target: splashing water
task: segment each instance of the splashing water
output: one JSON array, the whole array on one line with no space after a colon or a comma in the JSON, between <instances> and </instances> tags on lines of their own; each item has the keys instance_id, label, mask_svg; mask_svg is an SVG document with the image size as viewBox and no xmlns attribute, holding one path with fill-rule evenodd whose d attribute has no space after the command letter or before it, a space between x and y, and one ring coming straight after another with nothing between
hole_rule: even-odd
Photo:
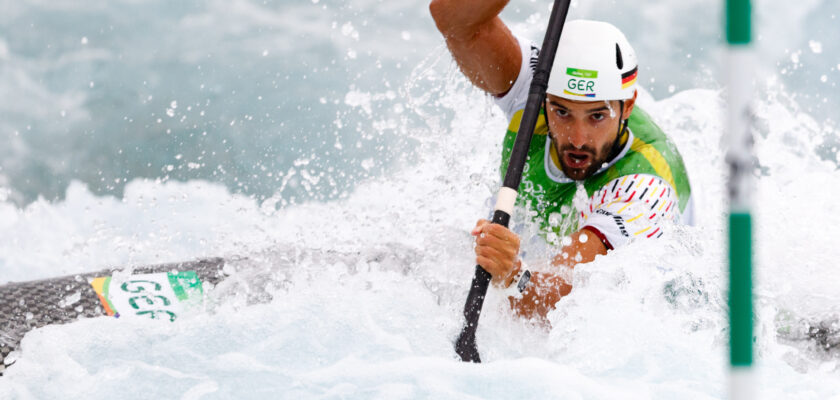
<instances>
[{"instance_id":1,"label":"splashing water","mask_svg":"<svg viewBox=\"0 0 840 400\"><path fill-rule=\"evenodd\" d=\"M238 272L208 292L204 310L170 323L100 318L30 331L0 383L0 398L287 398L600 398L723 399L727 350L724 175L721 141L724 92L714 77L719 38L715 12L704 2L650 1L632 6L606 1L577 3L570 16L607 19L624 29L642 59L640 104L673 139L685 159L696 197L698 226L677 228L661 241L636 243L575 269L573 291L549 316L549 325L512 317L500 292L490 290L477 337L484 365L460 364L451 350L474 264L469 229L489 211L488 199L498 186L503 115L459 74L428 17L426 2L314 1L293 5L239 1L186 6L152 1L79 6L74 3L1 3L0 82L16 101L3 100L0 184L0 283L92 271L115 265L136 265L220 255ZM840 317L838 246L840 205L836 205L838 131L826 110L840 102L835 90L838 44L828 40L837 6L827 1L810 0L788 14L785 25L808 25L810 30L787 37L766 28L758 42L763 64L756 107L756 357L762 398L825 399L840 393L840 352L808 337L810 325ZM546 3L511 3L504 15L515 30L539 42L547 14ZM756 9L769 26L776 26L783 3L769 0ZM153 20L110 34L118 14ZM543 261L550 248L524 240L531 263ZM126 43L160 48L151 52L122 52ZM138 68L121 70L120 57L131 60ZM203 42L221 43L219 52L210 52ZM142 91L123 82L144 82L150 87ZM61 59L64 73L47 65ZM815 85L813 75L830 77ZM83 15L94 23L76 24Z\"/></svg>"}]
</instances>

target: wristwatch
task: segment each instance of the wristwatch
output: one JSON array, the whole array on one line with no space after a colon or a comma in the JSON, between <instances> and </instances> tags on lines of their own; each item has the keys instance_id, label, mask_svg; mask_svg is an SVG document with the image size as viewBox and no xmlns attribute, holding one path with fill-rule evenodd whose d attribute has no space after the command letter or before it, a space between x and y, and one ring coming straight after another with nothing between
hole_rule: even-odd
<instances>
[{"instance_id":1,"label":"wristwatch","mask_svg":"<svg viewBox=\"0 0 840 400\"><path fill-rule=\"evenodd\" d=\"M524 261L520 260L521 264L519 270L515 276L511 283L506 290L509 296L516 296L522 293L527 287L530 281L531 276L531 272L526 268Z\"/></svg>"},{"instance_id":2,"label":"wristwatch","mask_svg":"<svg viewBox=\"0 0 840 400\"><path fill-rule=\"evenodd\" d=\"M521 269L515 280L517 282L516 287L519 293L522 293L527 287L530 281L531 276L531 272L526 269Z\"/></svg>"}]
</instances>

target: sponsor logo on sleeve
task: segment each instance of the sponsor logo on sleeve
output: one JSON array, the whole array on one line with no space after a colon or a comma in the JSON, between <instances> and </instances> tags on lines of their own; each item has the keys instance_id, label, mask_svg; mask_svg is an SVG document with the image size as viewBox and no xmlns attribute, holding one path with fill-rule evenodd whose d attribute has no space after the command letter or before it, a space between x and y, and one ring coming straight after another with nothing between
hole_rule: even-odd
<instances>
[{"instance_id":1,"label":"sponsor logo on sleeve","mask_svg":"<svg viewBox=\"0 0 840 400\"><path fill-rule=\"evenodd\" d=\"M596 213L610 217L614 220L622 235L626 237L630 237L630 236L625 227L623 218L620 216L605 210L601 209L594 210Z\"/></svg>"},{"instance_id":2,"label":"sponsor logo on sleeve","mask_svg":"<svg viewBox=\"0 0 840 400\"><path fill-rule=\"evenodd\" d=\"M531 47L531 54L529 62L531 70L535 72L537 67L539 56L540 49L536 47L536 46L532 44Z\"/></svg>"}]
</instances>

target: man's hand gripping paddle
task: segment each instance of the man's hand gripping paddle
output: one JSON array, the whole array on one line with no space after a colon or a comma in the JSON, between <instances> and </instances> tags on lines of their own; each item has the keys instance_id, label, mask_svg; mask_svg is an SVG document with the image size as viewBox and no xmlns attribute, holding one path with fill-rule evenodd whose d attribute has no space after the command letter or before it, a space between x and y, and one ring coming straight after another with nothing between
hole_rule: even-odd
<instances>
[{"instance_id":1,"label":"man's hand gripping paddle","mask_svg":"<svg viewBox=\"0 0 840 400\"><path fill-rule=\"evenodd\" d=\"M498 194L492 222L507 227L514 207L533 132L544 100L551 68L569 8L571 0L555 0L533 79L530 86L527 102L516 138L502 187ZM455 344L455 350L463 361L480 363L480 358L475 339L478 322L483 304L492 275L477 265L464 310L465 324Z\"/></svg>"}]
</instances>

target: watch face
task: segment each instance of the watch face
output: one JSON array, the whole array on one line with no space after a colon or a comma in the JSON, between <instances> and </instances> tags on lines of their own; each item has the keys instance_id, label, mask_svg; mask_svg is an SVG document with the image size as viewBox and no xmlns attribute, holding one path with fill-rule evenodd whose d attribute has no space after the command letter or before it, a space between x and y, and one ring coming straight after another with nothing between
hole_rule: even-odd
<instances>
[{"instance_id":1,"label":"watch face","mask_svg":"<svg viewBox=\"0 0 840 400\"><path fill-rule=\"evenodd\" d=\"M530 271L526 270L522 275L517 285L518 289L520 293L524 291L530 281L531 275Z\"/></svg>"}]
</instances>

